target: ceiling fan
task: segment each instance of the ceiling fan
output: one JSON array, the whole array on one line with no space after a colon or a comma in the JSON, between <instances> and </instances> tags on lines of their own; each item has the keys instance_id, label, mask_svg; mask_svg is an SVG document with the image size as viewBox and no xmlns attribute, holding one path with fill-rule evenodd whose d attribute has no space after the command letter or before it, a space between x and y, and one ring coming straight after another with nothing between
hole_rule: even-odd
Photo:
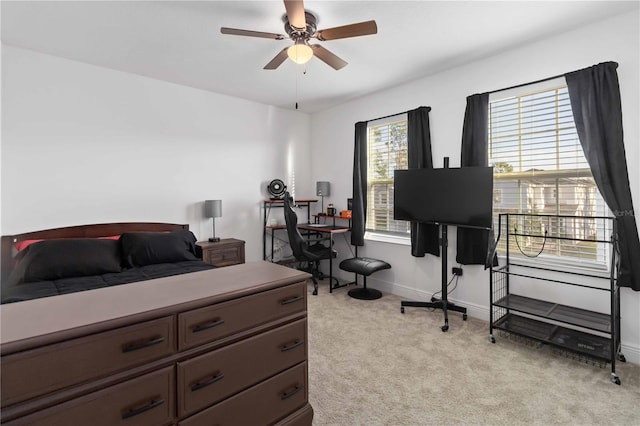
<instances>
[{"instance_id":1,"label":"ceiling fan","mask_svg":"<svg viewBox=\"0 0 640 426\"><path fill-rule=\"evenodd\" d=\"M345 61L319 44L309 44L310 39L315 38L320 41L334 40L373 34L377 34L377 24L373 20L320 30L316 28L317 17L304 9L303 0L283 0L287 14L283 15L284 27L287 35L222 27L220 33L282 40L288 38L293 41L293 45L285 48L281 51L268 63L263 68L267 70L273 70L279 67L288 57L296 63L303 64L307 62L314 56L321 60L336 70L340 69L347 65Z\"/></svg>"}]
</instances>

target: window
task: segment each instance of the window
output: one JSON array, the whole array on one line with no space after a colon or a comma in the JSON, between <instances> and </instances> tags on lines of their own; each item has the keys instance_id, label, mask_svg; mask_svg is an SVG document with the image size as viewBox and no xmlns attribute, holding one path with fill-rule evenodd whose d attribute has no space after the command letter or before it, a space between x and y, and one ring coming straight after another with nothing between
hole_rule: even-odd
<instances>
[{"instance_id":1,"label":"window","mask_svg":"<svg viewBox=\"0 0 640 426\"><path fill-rule=\"evenodd\" d=\"M566 86L563 86L489 101L489 164L494 166L494 218L496 231L498 226L498 213L518 213L548 215L553 217L533 218L529 216L515 220L522 234L547 234L568 238L563 240L521 237L511 243L518 244L524 255L537 254L545 243L544 254L556 260L576 262L601 263L605 260L604 254L595 252L596 243L573 241L578 238L606 238L608 230L603 228L610 222L603 220L575 220L564 216L607 216L608 210L597 188L578 139Z\"/></svg>"},{"instance_id":2,"label":"window","mask_svg":"<svg viewBox=\"0 0 640 426\"><path fill-rule=\"evenodd\" d=\"M407 121L406 114L393 117L384 121L380 120L368 124L367 134L368 155L367 197L368 201L366 226L367 230L379 233L402 234L408 234L410 229L410 222L393 220L393 185L394 169L408 169Z\"/></svg>"}]
</instances>

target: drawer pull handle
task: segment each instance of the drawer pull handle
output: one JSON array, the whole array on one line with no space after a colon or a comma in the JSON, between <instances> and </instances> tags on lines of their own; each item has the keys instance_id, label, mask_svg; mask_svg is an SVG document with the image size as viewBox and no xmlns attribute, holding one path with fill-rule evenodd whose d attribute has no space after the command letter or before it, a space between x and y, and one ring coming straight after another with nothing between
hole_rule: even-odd
<instances>
[{"instance_id":1,"label":"drawer pull handle","mask_svg":"<svg viewBox=\"0 0 640 426\"><path fill-rule=\"evenodd\" d=\"M286 299L281 301L281 305L285 305L293 303L304 299L304 296L294 296L294 297Z\"/></svg>"},{"instance_id":2,"label":"drawer pull handle","mask_svg":"<svg viewBox=\"0 0 640 426\"><path fill-rule=\"evenodd\" d=\"M288 399L296 394L303 389L301 385L296 385L292 390L283 392L281 396L281 400L285 400Z\"/></svg>"},{"instance_id":3,"label":"drawer pull handle","mask_svg":"<svg viewBox=\"0 0 640 426\"><path fill-rule=\"evenodd\" d=\"M217 319L212 321L194 326L193 328L192 326L192 332L195 333L208 329L224 324L225 321L221 319Z\"/></svg>"},{"instance_id":4,"label":"drawer pull handle","mask_svg":"<svg viewBox=\"0 0 640 426\"><path fill-rule=\"evenodd\" d=\"M293 344L286 345L281 347L281 352L285 352L291 350L304 344L306 342L303 340L297 340L292 343Z\"/></svg>"},{"instance_id":5,"label":"drawer pull handle","mask_svg":"<svg viewBox=\"0 0 640 426\"><path fill-rule=\"evenodd\" d=\"M147 404L138 408L132 409L129 410L122 415L122 419L125 420L143 413L164 404L164 399L151 400L148 404Z\"/></svg>"},{"instance_id":6,"label":"drawer pull handle","mask_svg":"<svg viewBox=\"0 0 640 426\"><path fill-rule=\"evenodd\" d=\"M128 344L122 348L122 353L126 353L134 351L152 346L156 345L165 341L165 336L159 336L145 342L139 343L132 343Z\"/></svg>"},{"instance_id":7,"label":"drawer pull handle","mask_svg":"<svg viewBox=\"0 0 640 426\"><path fill-rule=\"evenodd\" d=\"M220 373L216 373L215 375L206 380L202 382L199 382L191 386L191 391L196 391L200 389L204 388L219 381L224 378L224 374Z\"/></svg>"}]
</instances>

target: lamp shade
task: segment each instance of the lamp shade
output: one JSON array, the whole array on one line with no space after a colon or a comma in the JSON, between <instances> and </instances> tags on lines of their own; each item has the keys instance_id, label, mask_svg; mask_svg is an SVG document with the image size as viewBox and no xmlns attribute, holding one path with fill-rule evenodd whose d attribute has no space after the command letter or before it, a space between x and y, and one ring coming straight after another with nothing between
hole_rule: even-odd
<instances>
[{"instance_id":1,"label":"lamp shade","mask_svg":"<svg viewBox=\"0 0 640 426\"><path fill-rule=\"evenodd\" d=\"M316 184L316 195L319 196L329 196L330 194L330 182L326 181L318 181Z\"/></svg>"},{"instance_id":2,"label":"lamp shade","mask_svg":"<svg viewBox=\"0 0 640 426\"><path fill-rule=\"evenodd\" d=\"M204 216L208 218L222 217L222 200L206 200L204 204Z\"/></svg>"},{"instance_id":3,"label":"lamp shade","mask_svg":"<svg viewBox=\"0 0 640 426\"><path fill-rule=\"evenodd\" d=\"M291 60L298 64L304 64L308 62L313 56L313 51L311 47L301 38L300 38L294 42L296 43L287 49L287 54Z\"/></svg>"}]
</instances>

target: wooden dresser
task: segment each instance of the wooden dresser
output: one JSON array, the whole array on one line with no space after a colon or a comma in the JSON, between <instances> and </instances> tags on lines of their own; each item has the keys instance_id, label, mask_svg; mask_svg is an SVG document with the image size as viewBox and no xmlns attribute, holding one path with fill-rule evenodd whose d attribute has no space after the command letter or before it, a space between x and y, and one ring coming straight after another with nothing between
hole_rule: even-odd
<instances>
[{"instance_id":1,"label":"wooden dresser","mask_svg":"<svg viewBox=\"0 0 640 426\"><path fill-rule=\"evenodd\" d=\"M182 425L311 425L313 412L308 402L307 343L307 274L267 262L254 262L132 284L4 305L0 307L1 331L1 422L7 425Z\"/></svg>"}]
</instances>

